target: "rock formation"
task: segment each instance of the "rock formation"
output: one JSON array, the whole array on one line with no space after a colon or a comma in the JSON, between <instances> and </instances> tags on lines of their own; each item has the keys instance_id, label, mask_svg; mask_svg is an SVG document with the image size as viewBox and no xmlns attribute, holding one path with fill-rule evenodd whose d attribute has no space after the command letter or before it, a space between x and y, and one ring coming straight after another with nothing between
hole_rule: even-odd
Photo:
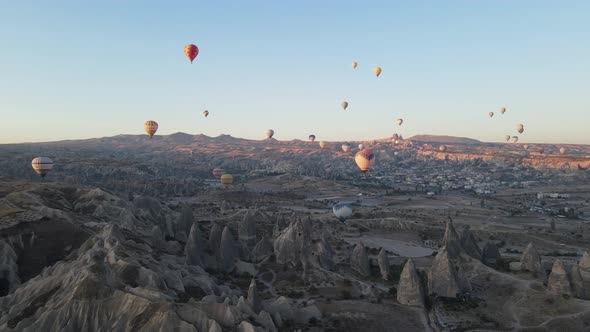
<instances>
[{"instance_id":1,"label":"rock formation","mask_svg":"<svg viewBox=\"0 0 590 332\"><path fill-rule=\"evenodd\" d=\"M188 206L184 205L186 206L183 206L179 217L177 221L177 232L184 232L184 234L190 234L191 229L194 223L194 217L192 209Z\"/></svg>"},{"instance_id":2,"label":"rock formation","mask_svg":"<svg viewBox=\"0 0 590 332\"><path fill-rule=\"evenodd\" d=\"M428 277L429 294L437 294L438 296L455 298L458 294L472 290L469 281L462 275L462 270L453 263L447 250L443 246L434 259Z\"/></svg>"},{"instance_id":3,"label":"rock formation","mask_svg":"<svg viewBox=\"0 0 590 332\"><path fill-rule=\"evenodd\" d=\"M579 265L575 264L577 265L572 265L570 272L570 281L572 292L574 296L582 299L590 299L590 295L588 291L584 287L584 282L581 275Z\"/></svg>"},{"instance_id":4,"label":"rock formation","mask_svg":"<svg viewBox=\"0 0 590 332\"><path fill-rule=\"evenodd\" d=\"M255 313L259 313L261 308L261 301L259 296L255 279L252 279L248 290L248 294L247 301L250 305Z\"/></svg>"},{"instance_id":5,"label":"rock formation","mask_svg":"<svg viewBox=\"0 0 590 332\"><path fill-rule=\"evenodd\" d=\"M308 266L311 253L311 247L310 226L307 220L298 219L290 224L287 228L282 231L274 242L273 246L276 259L279 264L303 265L304 269Z\"/></svg>"},{"instance_id":6,"label":"rock formation","mask_svg":"<svg viewBox=\"0 0 590 332\"><path fill-rule=\"evenodd\" d=\"M445 249L451 259L457 258L463 250L461 244L461 240L458 235L454 227L453 222L450 218L446 225L445 233L443 238L441 247L447 248Z\"/></svg>"},{"instance_id":7,"label":"rock formation","mask_svg":"<svg viewBox=\"0 0 590 332\"><path fill-rule=\"evenodd\" d=\"M546 278L546 273L543 266L540 256L532 242L531 241L526 248L521 257L521 271L527 271L533 273L536 277Z\"/></svg>"},{"instance_id":8,"label":"rock formation","mask_svg":"<svg viewBox=\"0 0 590 332\"><path fill-rule=\"evenodd\" d=\"M361 275L367 277L371 275L370 264L368 256L367 250L363 243L359 242L354 248L350 260L351 269L357 272Z\"/></svg>"},{"instance_id":9,"label":"rock formation","mask_svg":"<svg viewBox=\"0 0 590 332\"><path fill-rule=\"evenodd\" d=\"M222 232L223 230L220 224L214 222L211 227L210 229L208 242L209 248L211 252L213 255L217 255L216 258L219 254L219 250L221 242Z\"/></svg>"},{"instance_id":10,"label":"rock formation","mask_svg":"<svg viewBox=\"0 0 590 332\"><path fill-rule=\"evenodd\" d=\"M164 236L159 226L155 225L152 229L151 233L152 237L152 242L154 247L159 250L165 250L166 248L166 242L164 238Z\"/></svg>"},{"instance_id":11,"label":"rock formation","mask_svg":"<svg viewBox=\"0 0 590 332\"><path fill-rule=\"evenodd\" d=\"M330 270L332 270L334 265L333 259L334 253L329 243L325 237L313 241L313 245L312 247L310 261L312 265Z\"/></svg>"},{"instance_id":12,"label":"rock formation","mask_svg":"<svg viewBox=\"0 0 590 332\"><path fill-rule=\"evenodd\" d=\"M482 253L472 232L471 231L469 226L466 226L463 230L461 234L460 242L462 247L468 255L478 260L482 260Z\"/></svg>"},{"instance_id":13,"label":"rock formation","mask_svg":"<svg viewBox=\"0 0 590 332\"><path fill-rule=\"evenodd\" d=\"M389 263L389 259L386 252L383 248L381 248L378 255L378 263L380 271L381 276L383 280L389 280L389 271L390 267ZM412 265L413 267L413 262Z\"/></svg>"},{"instance_id":14,"label":"rock formation","mask_svg":"<svg viewBox=\"0 0 590 332\"><path fill-rule=\"evenodd\" d=\"M501 255L498 248L494 242L487 242L483 250L482 255L482 261L486 264L494 265L498 263L501 259Z\"/></svg>"},{"instance_id":15,"label":"rock formation","mask_svg":"<svg viewBox=\"0 0 590 332\"><path fill-rule=\"evenodd\" d=\"M20 284L20 280L18 276L18 268L17 261L18 257L11 245L3 240L0 240L0 296L4 296L10 291L14 290Z\"/></svg>"},{"instance_id":16,"label":"rock formation","mask_svg":"<svg viewBox=\"0 0 590 332\"><path fill-rule=\"evenodd\" d=\"M424 306L424 296L421 281L415 267L413 261L410 257L404 266L401 274L397 289L397 299L400 304L415 306Z\"/></svg>"},{"instance_id":17,"label":"rock formation","mask_svg":"<svg viewBox=\"0 0 590 332\"><path fill-rule=\"evenodd\" d=\"M193 223L192 227L191 227L189 236L187 240L185 247L186 263L189 265L195 265L202 266L203 251L204 247L203 241L201 237L200 230L197 223Z\"/></svg>"},{"instance_id":18,"label":"rock formation","mask_svg":"<svg viewBox=\"0 0 590 332\"><path fill-rule=\"evenodd\" d=\"M272 255L274 248L273 250L273 245L271 241L266 239L265 237L262 237L260 241L255 245L252 251L252 258L254 262L260 262L262 261L271 255Z\"/></svg>"},{"instance_id":19,"label":"rock formation","mask_svg":"<svg viewBox=\"0 0 590 332\"><path fill-rule=\"evenodd\" d=\"M256 245L256 223L255 212L247 211L243 218L241 223L239 224L238 231L239 240L243 247L251 249Z\"/></svg>"},{"instance_id":20,"label":"rock formation","mask_svg":"<svg viewBox=\"0 0 590 332\"><path fill-rule=\"evenodd\" d=\"M548 282L547 287L548 292L555 295L571 295L572 291L569 280L567 272L562 262L558 258L554 263L550 274L548 278Z\"/></svg>"},{"instance_id":21,"label":"rock formation","mask_svg":"<svg viewBox=\"0 0 590 332\"><path fill-rule=\"evenodd\" d=\"M235 246L235 241L233 236L229 228L225 226L222 233L219 254L220 259L219 266L221 270L227 272L231 272L234 268L235 264L235 260L237 256L237 249Z\"/></svg>"}]
</instances>

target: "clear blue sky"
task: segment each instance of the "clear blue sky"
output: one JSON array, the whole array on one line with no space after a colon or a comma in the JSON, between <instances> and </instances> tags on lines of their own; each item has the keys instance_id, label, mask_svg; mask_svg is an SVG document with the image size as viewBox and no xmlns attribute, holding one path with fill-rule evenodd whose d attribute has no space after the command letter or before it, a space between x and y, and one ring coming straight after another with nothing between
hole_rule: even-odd
<instances>
[{"instance_id":1,"label":"clear blue sky","mask_svg":"<svg viewBox=\"0 0 590 332\"><path fill-rule=\"evenodd\" d=\"M86 138L143 133L143 121L151 119L160 123L159 135L180 131L215 136L223 133L245 138L263 138L265 129L274 128L276 139L305 139L312 133L325 140L386 138L396 131L407 137L417 133L465 136L496 142L506 134L514 135L517 122L526 124L521 142L590 143L590 1L361 1L108 1L5 1L0 3L0 114L3 120L0 143ZM198 45L201 51L193 65L185 58L183 48L188 42ZM384 70L378 79L371 72L377 64ZM351 104L346 112L339 107L343 99ZM399 116L406 120L400 129L394 123ZM509 109L503 117L497 111L502 105ZM212 114L206 119L200 114L207 108ZM360 63L356 71L351 69L352 60ZM493 120L487 117L489 110L497 113Z\"/></svg>"}]
</instances>

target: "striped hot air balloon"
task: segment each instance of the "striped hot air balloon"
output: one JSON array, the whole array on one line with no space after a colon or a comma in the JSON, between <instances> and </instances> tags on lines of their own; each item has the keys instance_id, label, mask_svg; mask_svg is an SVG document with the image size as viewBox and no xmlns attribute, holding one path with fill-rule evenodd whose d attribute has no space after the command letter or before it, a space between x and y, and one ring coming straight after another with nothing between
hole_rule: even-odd
<instances>
[{"instance_id":1,"label":"striped hot air balloon","mask_svg":"<svg viewBox=\"0 0 590 332\"><path fill-rule=\"evenodd\" d=\"M352 208L350 204L346 203L338 203L333 206L332 211L333 209L333 214L342 222L343 222L349 218L352 214Z\"/></svg>"},{"instance_id":2,"label":"striped hot air balloon","mask_svg":"<svg viewBox=\"0 0 590 332\"><path fill-rule=\"evenodd\" d=\"M193 44L187 44L184 48L184 52L187 57L190 61L192 63L193 61L197 56L199 52L199 50L197 46Z\"/></svg>"},{"instance_id":3,"label":"striped hot air balloon","mask_svg":"<svg viewBox=\"0 0 590 332\"><path fill-rule=\"evenodd\" d=\"M32 167L37 174L44 178L52 169L53 167L53 160L47 157L37 157L33 159L31 163Z\"/></svg>"},{"instance_id":4,"label":"striped hot air balloon","mask_svg":"<svg viewBox=\"0 0 590 332\"><path fill-rule=\"evenodd\" d=\"M360 151L355 154L355 158L354 158L357 165L362 172L364 174L374 166L375 162L375 157L373 153L370 151L365 149L361 151Z\"/></svg>"},{"instance_id":5,"label":"striped hot air balloon","mask_svg":"<svg viewBox=\"0 0 590 332\"><path fill-rule=\"evenodd\" d=\"M159 127L157 122L150 120L149 120L144 123L144 129L150 138L152 138L157 131Z\"/></svg>"}]
</instances>

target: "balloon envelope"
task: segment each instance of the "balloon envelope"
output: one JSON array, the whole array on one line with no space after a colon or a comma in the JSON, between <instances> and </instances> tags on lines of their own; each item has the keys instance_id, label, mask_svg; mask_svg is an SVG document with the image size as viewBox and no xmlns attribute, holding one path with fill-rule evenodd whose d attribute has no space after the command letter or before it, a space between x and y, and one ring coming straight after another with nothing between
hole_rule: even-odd
<instances>
[{"instance_id":1,"label":"balloon envelope","mask_svg":"<svg viewBox=\"0 0 590 332\"><path fill-rule=\"evenodd\" d=\"M517 124L516 127L517 131L521 134L523 133L524 129L524 128L523 124Z\"/></svg>"},{"instance_id":2,"label":"balloon envelope","mask_svg":"<svg viewBox=\"0 0 590 332\"><path fill-rule=\"evenodd\" d=\"M220 179L220 177L224 174L224 170L220 168L215 168L214 170L213 168L212 174L213 174L215 178Z\"/></svg>"},{"instance_id":3,"label":"balloon envelope","mask_svg":"<svg viewBox=\"0 0 590 332\"><path fill-rule=\"evenodd\" d=\"M333 206L333 214L342 222L343 222L351 216L352 216L352 207L350 204L344 203L338 203Z\"/></svg>"},{"instance_id":4,"label":"balloon envelope","mask_svg":"<svg viewBox=\"0 0 590 332\"><path fill-rule=\"evenodd\" d=\"M343 148L341 149L345 152L348 152L350 149L350 144L346 143L344 143L341 148Z\"/></svg>"},{"instance_id":5,"label":"balloon envelope","mask_svg":"<svg viewBox=\"0 0 590 332\"><path fill-rule=\"evenodd\" d=\"M355 69L356 69L356 68L358 64L357 62L353 61L352 64L352 68Z\"/></svg>"},{"instance_id":6,"label":"balloon envelope","mask_svg":"<svg viewBox=\"0 0 590 332\"><path fill-rule=\"evenodd\" d=\"M149 120L144 123L144 129L150 138L154 137L153 136L157 131L159 127L157 122L150 120Z\"/></svg>"},{"instance_id":7,"label":"balloon envelope","mask_svg":"<svg viewBox=\"0 0 590 332\"><path fill-rule=\"evenodd\" d=\"M274 130L270 129L267 129L266 132L265 132L268 139L272 138L274 135Z\"/></svg>"},{"instance_id":8,"label":"balloon envelope","mask_svg":"<svg viewBox=\"0 0 590 332\"><path fill-rule=\"evenodd\" d=\"M397 125L401 126L403 122L403 119L400 118L396 120Z\"/></svg>"},{"instance_id":9,"label":"balloon envelope","mask_svg":"<svg viewBox=\"0 0 590 332\"><path fill-rule=\"evenodd\" d=\"M308 135L310 136L308 137L309 141L313 143L315 141L316 137L314 134L310 134L312 135Z\"/></svg>"},{"instance_id":10,"label":"balloon envelope","mask_svg":"<svg viewBox=\"0 0 590 332\"><path fill-rule=\"evenodd\" d=\"M488 114L491 119L494 115L494 112L489 112Z\"/></svg>"},{"instance_id":11,"label":"balloon envelope","mask_svg":"<svg viewBox=\"0 0 590 332\"><path fill-rule=\"evenodd\" d=\"M347 109L348 105L349 105L347 101L343 101L341 104L341 107L345 110Z\"/></svg>"},{"instance_id":12,"label":"balloon envelope","mask_svg":"<svg viewBox=\"0 0 590 332\"><path fill-rule=\"evenodd\" d=\"M563 146L562 148L560 148L559 152L562 156L563 155L566 153L566 150Z\"/></svg>"},{"instance_id":13,"label":"balloon envelope","mask_svg":"<svg viewBox=\"0 0 590 332\"><path fill-rule=\"evenodd\" d=\"M376 66L373 70L374 74L378 77L381 74L382 70L381 68L377 66L377 68Z\"/></svg>"},{"instance_id":14,"label":"balloon envelope","mask_svg":"<svg viewBox=\"0 0 590 332\"><path fill-rule=\"evenodd\" d=\"M447 146L445 145L440 145L439 147L439 151L444 152L446 152L447 148Z\"/></svg>"},{"instance_id":15,"label":"balloon envelope","mask_svg":"<svg viewBox=\"0 0 590 332\"><path fill-rule=\"evenodd\" d=\"M518 136L512 136L513 143L517 143L519 139Z\"/></svg>"},{"instance_id":16,"label":"balloon envelope","mask_svg":"<svg viewBox=\"0 0 590 332\"><path fill-rule=\"evenodd\" d=\"M203 113L203 114L206 118L209 114L209 111L205 110Z\"/></svg>"},{"instance_id":17,"label":"balloon envelope","mask_svg":"<svg viewBox=\"0 0 590 332\"><path fill-rule=\"evenodd\" d=\"M501 107L500 109L500 113L503 114L506 112L506 108L505 107Z\"/></svg>"},{"instance_id":18,"label":"balloon envelope","mask_svg":"<svg viewBox=\"0 0 590 332\"><path fill-rule=\"evenodd\" d=\"M224 174L220 176L220 181L225 187L229 187L233 182L233 176L230 174Z\"/></svg>"},{"instance_id":19,"label":"balloon envelope","mask_svg":"<svg viewBox=\"0 0 590 332\"><path fill-rule=\"evenodd\" d=\"M508 142L510 140L511 136L509 135L505 135L505 137L504 137L506 142Z\"/></svg>"},{"instance_id":20,"label":"balloon envelope","mask_svg":"<svg viewBox=\"0 0 590 332\"><path fill-rule=\"evenodd\" d=\"M187 57L190 61L192 63L194 59L195 59L199 52L199 50L197 46L193 44L189 44L184 47L184 52Z\"/></svg>"},{"instance_id":21,"label":"balloon envelope","mask_svg":"<svg viewBox=\"0 0 590 332\"><path fill-rule=\"evenodd\" d=\"M364 145L362 143L358 145L358 149L361 150L361 151L365 149Z\"/></svg>"},{"instance_id":22,"label":"balloon envelope","mask_svg":"<svg viewBox=\"0 0 590 332\"><path fill-rule=\"evenodd\" d=\"M320 148L323 149L325 147L326 143L324 141L320 141L319 144Z\"/></svg>"},{"instance_id":23,"label":"balloon envelope","mask_svg":"<svg viewBox=\"0 0 590 332\"><path fill-rule=\"evenodd\" d=\"M365 173L373 167L375 163L375 158L374 154L370 151L365 149L356 153L355 157L355 161L357 165L363 173Z\"/></svg>"},{"instance_id":24,"label":"balloon envelope","mask_svg":"<svg viewBox=\"0 0 590 332\"><path fill-rule=\"evenodd\" d=\"M44 177L51 171L53 167L53 160L47 157L37 157L32 160L31 165L35 172L42 177Z\"/></svg>"}]
</instances>

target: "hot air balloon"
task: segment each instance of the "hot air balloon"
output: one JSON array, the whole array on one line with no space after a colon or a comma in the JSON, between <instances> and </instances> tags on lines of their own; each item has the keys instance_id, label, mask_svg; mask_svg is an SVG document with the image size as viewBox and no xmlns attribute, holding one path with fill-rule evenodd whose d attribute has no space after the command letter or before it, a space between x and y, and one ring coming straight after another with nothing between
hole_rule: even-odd
<instances>
[{"instance_id":1,"label":"hot air balloon","mask_svg":"<svg viewBox=\"0 0 590 332\"><path fill-rule=\"evenodd\" d=\"M347 109L348 105L349 105L347 101L343 101L341 104L341 107L345 110Z\"/></svg>"},{"instance_id":2,"label":"hot air balloon","mask_svg":"<svg viewBox=\"0 0 590 332\"><path fill-rule=\"evenodd\" d=\"M365 149L364 145L362 143L358 145L358 149L361 151Z\"/></svg>"},{"instance_id":3,"label":"hot air balloon","mask_svg":"<svg viewBox=\"0 0 590 332\"><path fill-rule=\"evenodd\" d=\"M270 139L272 138L274 134L274 130L270 129L267 129L265 133L266 133L267 138Z\"/></svg>"},{"instance_id":4,"label":"hot air balloon","mask_svg":"<svg viewBox=\"0 0 590 332\"><path fill-rule=\"evenodd\" d=\"M314 134L310 134L308 138L311 143L313 143L315 141L316 137Z\"/></svg>"},{"instance_id":5,"label":"hot air balloon","mask_svg":"<svg viewBox=\"0 0 590 332\"><path fill-rule=\"evenodd\" d=\"M184 47L184 52L190 61L192 63L194 59L195 59L199 52L199 50L197 46L193 44L189 44Z\"/></svg>"},{"instance_id":6,"label":"hot air balloon","mask_svg":"<svg viewBox=\"0 0 590 332\"><path fill-rule=\"evenodd\" d=\"M491 119L494 115L494 112L489 112L488 114Z\"/></svg>"},{"instance_id":7,"label":"hot air balloon","mask_svg":"<svg viewBox=\"0 0 590 332\"><path fill-rule=\"evenodd\" d=\"M529 146L528 144L524 144L523 147L525 150L528 150Z\"/></svg>"},{"instance_id":8,"label":"hot air balloon","mask_svg":"<svg viewBox=\"0 0 590 332\"><path fill-rule=\"evenodd\" d=\"M395 141L394 139L394 144L397 145L401 142L400 141L396 139Z\"/></svg>"},{"instance_id":9,"label":"hot air balloon","mask_svg":"<svg viewBox=\"0 0 590 332\"><path fill-rule=\"evenodd\" d=\"M517 143L519 139L518 136L512 136L513 143Z\"/></svg>"},{"instance_id":10,"label":"hot air balloon","mask_svg":"<svg viewBox=\"0 0 590 332\"><path fill-rule=\"evenodd\" d=\"M524 128L523 124L517 124L516 127L518 133L522 134L524 130Z\"/></svg>"},{"instance_id":11,"label":"hot air balloon","mask_svg":"<svg viewBox=\"0 0 590 332\"><path fill-rule=\"evenodd\" d=\"M222 174L220 178L220 182L227 188L229 188L233 183L233 176L230 174Z\"/></svg>"},{"instance_id":12,"label":"hot air balloon","mask_svg":"<svg viewBox=\"0 0 590 332\"><path fill-rule=\"evenodd\" d=\"M203 113L204 116L207 117L208 117L209 113L208 109L207 111L206 109Z\"/></svg>"},{"instance_id":13,"label":"hot air balloon","mask_svg":"<svg viewBox=\"0 0 590 332\"><path fill-rule=\"evenodd\" d=\"M324 141L320 141L319 144L320 148L323 149L324 148L326 143Z\"/></svg>"},{"instance_id":14,"label":"hot air balloon","mask_svg":"<svg viewBox=\"0 0 590 332\"><path fill-rule=\"evenodd\" d=\"M500 109L500 113L503 114L506 112L506 108L505 107L501 107Z\"/></svg>"},{"instance_id":15,"label":"hot air balloon","mask_svg":"<svg viewBox=\"0 0 590 332\"><path fill-rule=\"evenodd\" d=\"M444 152L448 151L447 150L447 146L445 145L440 145L439 147L439 151Z\"/></svg>"},{"instance_id":16,"label":"hot air balloon","mask_svg":"<svg viewBox=\"0 0 590 332\"><path fill-rule=\"evenodd\" d=\"M53 167L53 160L47 157L37 157L32 160L31 165L35 172L39 175L44 178L52 169Z\"/></svg>"},{"instance_id":17,"label":"hot air balloon","mask_svg":"<svg viewBox=\"0 0 590 332\"><path fill-rule=\"evenodd\" d=\"M511 136L509 135L505 135L505 141L508 142L510 140Z\"/></svg>"},{"instance_id":18,"label":"hot air balloon","mask_svg":"<svg viewBox=\"0 0 590 332\"><path fill-rule=\"evenodd\" d=\"M346 221L351 215L352 217L352 208L350 204L344 203L338 203L334 205L333 206L333 214L342 222Z\"/></svg>"},{"instance_id":19,"label":"hot air balloon","mask_svg":"<svg viewBox=\"0 0 590 332\"><path fill-rule=\"evenodd\" d=\"M367 150L364 150L357 152L355 156L355 161L357 165L361 170L364 174L373 167L373 166L375 162L375 157L373 153L371 151Z\"/></svg>"},{"instance_id":20,"label":"hot air balloon","mask_svg":"<svg viewBox=\"0 0 590 332\"><path fill-rule=\"evenodd\" d=\"M565 155L566 151L567 150L563 147L562 146L559 150L559 152L561 155Z\"/></svg>"},{"instance_id":21,"label":"hot air balloon","mask_svg":"<svg viewBox=\"0 0 590 332\"><path fill-rule=\"evenodd\" d=\"M220 179L220 177L224 174L224 170L220 168L216 168L214 169L213 169L212 173L215 178Z\"/></svg>"},{"instance_id":22,"label":"hot air balloon","mask_svg":"<svg viewBox=\"0 0 590 332\"><path fill-rule=\"evenodd\" d=\"M382 71L382 69L381 68L377 66L377 67L374 68L373 71L376 76L379 77Z\"/></svg>"},{"instance_id":23,"label":"hot air balloon","mask_svg":"<svg viewBox=\"0 0 590 332\"><path fill-rule=\"evenodd\" d=\"M356 68L358 64L356 61L353 61L352 64L352 68L355 69L356 69Z\"/></svg>"},{"instance_id":24,"label":"hot air balloon","mask_svg":"<svg viewBox=\"0 0 590 332\"><path fill-rule=\"evenodd\" d=\"M351 146L350 145L349 143L344 143L341 147L344 152L348 152L349 151Z\"/></svg>"},{"instance_id":25,"label":"hot air balloon","mask_svg":"<svg viewBox=\"0 0 590 332\"><path fill-rule=\"evenodd\" d=\"M400 126L402 125L403 121L403 119L399 118L396 120L397 125Z\"/></svg>"},{"instance_id":26,"label":"hot air balloon","mask_svg":"<svg viewBox=\"0 0 590 332\"><path fill-rule=\"evenodd\" d=\"M151 139L158 129L158 123L154 121L150 120L149 120L144 123L144 129L145 131L149 136Z\"/></svg>"},{"instance_id":27,"label":"hot air balloon","mask_svg":"<svg viewBox=\"0 0 590 332\"><path fill-rule=\"evenodd\" d=\"M544 154L544 150L545 151L543 147L542 147L540 148L539 149L539 154Z\"/></svg>"}]
</instances>

